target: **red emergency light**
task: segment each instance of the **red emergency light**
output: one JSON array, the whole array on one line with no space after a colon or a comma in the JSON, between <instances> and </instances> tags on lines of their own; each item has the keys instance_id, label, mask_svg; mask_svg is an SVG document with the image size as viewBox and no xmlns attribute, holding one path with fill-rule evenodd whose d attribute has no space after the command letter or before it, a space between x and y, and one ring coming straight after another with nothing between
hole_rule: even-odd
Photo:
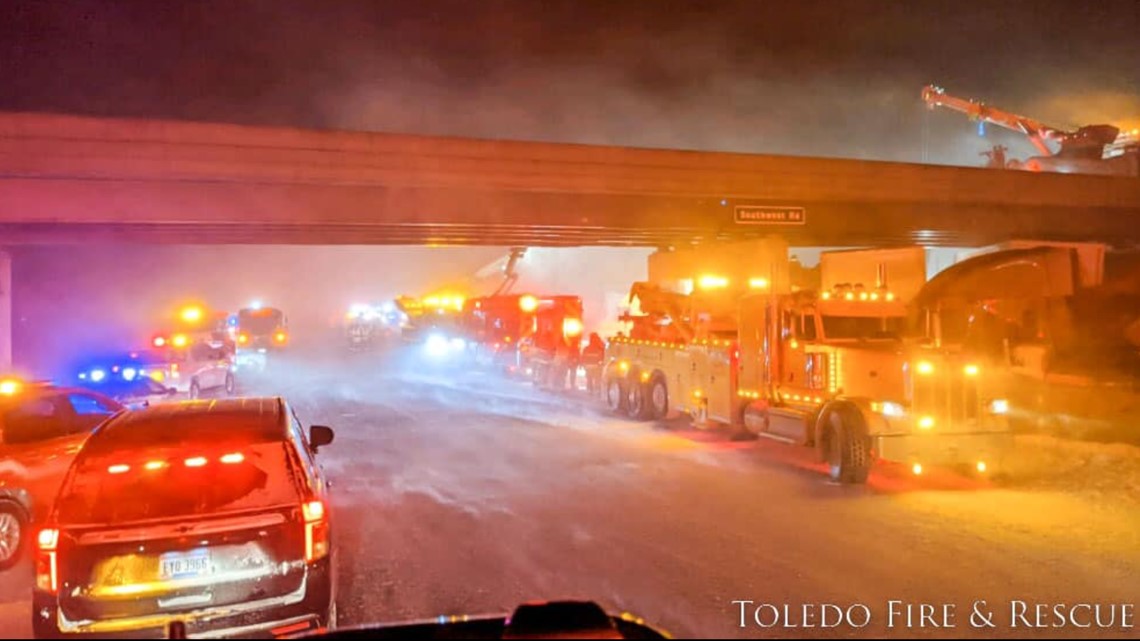
<instances>
[{"instance_id":1,"label":"red emergency light","mask_svg":"<svg viewBox=\"0 0 1140 641\"><path fill-rule=\"evenodd\" d=\"M579 318L569 317L563 320L563 332L566 337L576 337L582 335L584 328L582 321Z\"/></svg>"}]
</instances>

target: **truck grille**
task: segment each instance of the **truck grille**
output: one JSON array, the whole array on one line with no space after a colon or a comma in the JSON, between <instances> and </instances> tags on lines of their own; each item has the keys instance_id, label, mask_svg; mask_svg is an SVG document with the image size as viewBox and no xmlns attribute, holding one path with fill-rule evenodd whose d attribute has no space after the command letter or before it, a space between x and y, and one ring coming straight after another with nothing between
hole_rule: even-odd
<instances>
[{"instance_id":1,"label":"truck grille","mask_svg":"<svg viewBox=\"0 0 1140 641\"><path fill-rule=\"evenodd\" d=\"M954 359L935 360L928 361L933 364L930 372L924 372L917 368L912 374L913 395L912 410L918 418L929 417L938 431L971 431L978 428L985 413L984 404L987 402L981 389L986 380L985 374L973 365Z\"/></svg>"}]
</instances>

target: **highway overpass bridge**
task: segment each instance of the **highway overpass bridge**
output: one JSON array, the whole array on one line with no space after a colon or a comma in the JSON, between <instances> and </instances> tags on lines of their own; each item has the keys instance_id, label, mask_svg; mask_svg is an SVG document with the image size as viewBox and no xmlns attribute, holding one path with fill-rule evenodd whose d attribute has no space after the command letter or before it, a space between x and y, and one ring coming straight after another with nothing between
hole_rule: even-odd
<instances>
[{"instance_id":1,"label":"highway overpass bridge","mask_svg":"<svg viewBox=\"0 0 1140 641\"><path fill-rule=\"evenodd\" d=\"M1129 246L1140 241L1140 180L845 160L502 141L18 113L0 114L0 246L37 243L364 244L415 244L565 246L588 245L649 246L783 234L793 246L845 246L919 243L931 246L972 246L1021 236L1057 240L1101 240ZM0 370L10 362L10 264L0 253Z\"/></svg>"},{"instance_id":2,"label":"highway overpass bridge","mask_svg":"<svg viewBox=\"0 0 1140 641\"><path fill-rule=\"evenodd\" d=\"M1068 240L1110 240L1128 245L1140 240L1140 180L846 160L483 140L15 113L0 115L0 244L96 242L332 244L419 244L569 246L586 244L644 246L781 233L798 247L910 243L944 246L980 245L1016 236Z\"/></svg>"}]
</instances>

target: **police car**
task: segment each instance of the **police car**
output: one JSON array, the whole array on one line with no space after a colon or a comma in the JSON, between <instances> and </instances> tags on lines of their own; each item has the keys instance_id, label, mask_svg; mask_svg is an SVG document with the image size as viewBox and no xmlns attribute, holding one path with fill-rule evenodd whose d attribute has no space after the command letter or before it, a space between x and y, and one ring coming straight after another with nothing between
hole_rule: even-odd
<instances>
[{"instance_id":1,"label":"police car","mask_svg":"<svg viewBox=\"0 0 1140 641\"><path fill-rule=\"evenodd\" d=\"M164 385L153 378L154 372L148 372L145 360L136 352L124 358L122 364L92 366L79 373L79 387L89 389L116 400L128 407L134 409L177 398L179 390Z\"/></svg>"}]
</instances>

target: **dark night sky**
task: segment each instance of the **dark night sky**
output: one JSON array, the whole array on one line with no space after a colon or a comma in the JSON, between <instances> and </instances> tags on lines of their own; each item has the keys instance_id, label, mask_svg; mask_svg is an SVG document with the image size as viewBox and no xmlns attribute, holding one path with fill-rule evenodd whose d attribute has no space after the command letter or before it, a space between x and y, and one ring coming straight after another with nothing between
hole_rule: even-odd
<instances>
[{"instance_id":1,"label":"dark night sky","mask_svg":"<svg viewBox=\"0 0 1140 641\"><path fill-rule=\"evenodd\" d=\"M1007 0L1003 2L828 0L824 1L504 0L333 1L55 2L5 2L0 37L0 108L479 136L908 160L921 159L925 129L930 161L979 164L978 152L1000 141L1027 155L1032 150L1017 137L990 132L991 142L981 139L965 118L947 112L928 114L917 99L921 86L929 82L1060 125L1140 121L1140 3L1135 0L1072 2Z\"/></svg>"}]
</instances>

